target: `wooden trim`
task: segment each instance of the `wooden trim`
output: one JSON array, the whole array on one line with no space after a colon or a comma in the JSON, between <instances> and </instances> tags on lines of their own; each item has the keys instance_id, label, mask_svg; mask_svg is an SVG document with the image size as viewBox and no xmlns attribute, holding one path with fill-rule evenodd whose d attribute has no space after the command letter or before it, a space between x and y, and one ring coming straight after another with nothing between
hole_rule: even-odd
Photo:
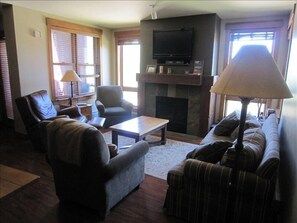
<instances>
[{"instance_id":1,"label":"wooden trim","mask_svg":"<svg viewBox=\"0 0 297 223\"><path fill-rule=\"evenodd\" d=\"M284 23L282 20L275 20L273 21L269 21L251 22L243 22L227 23L226 25L226 29L234 30L255 29L264 28L264 27L268 29L275 28L279 28L283 27Z\"/></svg>"},{"instance_id":2,"label":"wooden trim","mask_svg":"<svg viewBox=\"0 0 297 223\"><path fill-rule=\"evenodd\" d=\"M52 53L52 49L51 32L51 27L49 26L47 26L47 39L48 45L49 59L48 57L49 64L49 68L50 82L51 96L52 100L54 100L56 99L55 90L54 75L53 68Z\"/></svg>"},{"instance_id":3,"label":"wooden trim","mask_svg":"<svg viewBox=\"0 0 297 223\"><path fill-rule=\"evenodd\" d=\"M77 33L88 34L92 35L94 37L101 37L103 32L101 29L94 28L86 26L68 22L60 20L58 20L50 18L46 18L46 22L47 26L49 26L55 29L64 30L71 32Z\"/></svg>"},{"instance_id":4,"label":"wooden trim","mask_svg":"<svg viewBox=\"0 0 297 223\"><path fill-rule=\"evenodd\" d=\"M202 77L198 75L184 74L155 74L145 73L143 74L137 74L136 77L137 81L140 82L151 83L170 84L186 85L197 86L201 86L202 84Z\"/></svg>"},{"instance_id":5,"label":"wooden trim","mask_svg":"<svg viewBox=\"0 0 297 223\"><path fill-rule=\"evenodd\" d=\"M114 35L116 39L127 39L131 38L130 39L134 37L134 38L136 37L140 38L140 30L132 30L130 31L124 31L114 32Z\"/></svg>"}]
</instances>

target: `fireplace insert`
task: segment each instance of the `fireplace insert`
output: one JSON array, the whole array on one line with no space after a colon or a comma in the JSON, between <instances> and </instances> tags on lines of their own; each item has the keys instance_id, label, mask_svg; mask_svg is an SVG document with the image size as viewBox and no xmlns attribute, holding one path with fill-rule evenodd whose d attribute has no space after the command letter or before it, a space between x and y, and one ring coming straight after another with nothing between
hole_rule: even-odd
<instances>
[{"instance_id":1,"label":"fireplace insert","mask_svg":"<svg viewBox=\"0 0 297 223\"><path fill-rule=\"evenodd\" d=\"M167 130L175 132L183 133L187 133L187 127L188 105L188 99L162 96L156 96L156 117L158 118L162 118L170 120L167 126Z\"/></svg>"}]
</instances>

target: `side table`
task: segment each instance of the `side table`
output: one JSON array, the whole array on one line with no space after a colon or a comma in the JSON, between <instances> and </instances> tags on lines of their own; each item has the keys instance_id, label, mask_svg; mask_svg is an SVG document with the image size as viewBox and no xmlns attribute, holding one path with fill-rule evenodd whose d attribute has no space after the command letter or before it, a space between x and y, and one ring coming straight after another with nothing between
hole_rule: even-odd
<instances>
[{"instance_id":1,"label":"side table","mask_svg":"<svg viewBox=\"0 0 297 223\"><path fill-rule=\"evenodd\" d=\"M86 116L88 120L91 120L92 118L92 105L90 104L86 104L80 105L82 104L77 104L77 105L80 109L81 113Z\"/></svg>"},{"instance_id":2,"label":"side table","mask_svg":"<svg viewBox=\"0 0 297 223\"><path fill-rule=\"evenodd\" d=\"M90 120L92 119L92 105L87 103L79 103L75 106L79 106L78 107L83 115L86 116L87 119ZM61 109L70 107L70 105L61 104L60 107Z\"/></svg>"}]
</instances>

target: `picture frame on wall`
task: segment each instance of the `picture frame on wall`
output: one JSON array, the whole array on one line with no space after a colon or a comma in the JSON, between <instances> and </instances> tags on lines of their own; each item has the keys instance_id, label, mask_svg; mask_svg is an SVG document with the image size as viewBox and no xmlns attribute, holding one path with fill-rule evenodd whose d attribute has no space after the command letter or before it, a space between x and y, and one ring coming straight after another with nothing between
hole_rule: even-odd
<instances>
[{"instance_id":1,"label":"picture frame on wall","mask_svg":"<svg viewBox=\"0 0 297 223\"><path fill-rule=\"evenodd\" d=\"M155 65L147 65L146 72L147 73L156 73L157 66Z\"/></svg>"}]
</instances>

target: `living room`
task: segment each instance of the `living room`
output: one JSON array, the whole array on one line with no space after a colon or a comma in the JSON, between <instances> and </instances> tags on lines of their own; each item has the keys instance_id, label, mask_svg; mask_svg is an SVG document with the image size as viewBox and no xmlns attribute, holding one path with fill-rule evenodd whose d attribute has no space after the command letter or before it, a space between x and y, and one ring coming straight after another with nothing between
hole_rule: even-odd
<instances>
[{"instance_id":1,"label":"living room","mask_svg":"<svg viewBox=\"0 0 297 223\"><path fill-rule=\"evenodd\" d=\"M48 58L47 29L45 18L50 17L58 18L56 16L18 6L12 6L13 10L4 14L14 19L7 20L9 24L4 25L9 28L6 38L15 41L15 49L10 49L18 55L9 61L14 64L12 72L14 75L11 83L13 96L15 97L28 94L41 89L51 89L49 78ZM296 213L294 212L296 205L295 185L297 180L294 174L296 171L295 158L297 157L295 147L297 138L293 135L296 129L296 76L294 67L289 67L287 74L287 82L295 99L285 100L282 108L279 129L281 137L282 148L282 153L280 173L280 182L283 208L282 209L284 222L296 222ZM104 75L115 73L114 63L115 65L114 40L114 29L99 27L103 32L102 41L103 50L102 55L102 85L116 84L116 75ZM280 66L284 71L286 68L286 56L287 46L279 47ZM219 59L219 63L214 62L215 66L205 71L211 75L219 74L223 66L223 61ZM17 132L25 132L19 115L16 111L15 116L15 127ZM146 65L155 63L149 54L147 59L142 62L141 69L141 73L145 72ZM34 38L31 33L33 29L40 31L41 38ZM290 60L294 58L294 40L289 51ZM224 35L220 34L221 38L217 42L221 47L224 46ZM222 20L220 30L222 32L223 27L228 21ZM290 10L286 14L281 16L289 20ZM224 51L219 48L220 57ZM69 23L75 21L68 19ZM132 29L142 28L139 26ZM266 20L272 19L267 17ZM286 31L287 25L284 26ZM118 30L126 30L122 28ZM297 35L294 31L293 35Z\"/></svg>"}]
</instances>

